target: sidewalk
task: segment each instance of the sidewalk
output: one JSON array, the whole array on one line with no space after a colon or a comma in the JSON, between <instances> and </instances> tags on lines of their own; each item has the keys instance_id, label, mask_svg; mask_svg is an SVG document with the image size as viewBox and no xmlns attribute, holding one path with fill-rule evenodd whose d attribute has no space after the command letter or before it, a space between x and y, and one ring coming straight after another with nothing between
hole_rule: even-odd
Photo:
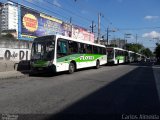
<instances>
[{"instance_id":1,"label":"sidewalk","mask_svg":"<svg viewBox=\"0 0 160 120\"><path fill-rule=\"evenodd\" d=\"M0 80L8 79L17 78L23 78L28 76L28 74L24 74L18 71L8 71L4 72L0 72Z\"/></svg>"}]
</instances>

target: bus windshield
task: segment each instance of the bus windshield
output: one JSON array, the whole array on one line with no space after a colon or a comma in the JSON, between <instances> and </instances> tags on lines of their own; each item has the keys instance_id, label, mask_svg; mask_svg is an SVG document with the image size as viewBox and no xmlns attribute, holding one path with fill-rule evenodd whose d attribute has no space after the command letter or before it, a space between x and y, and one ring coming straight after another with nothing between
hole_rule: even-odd
<instances>
[{"instance_id":1,"label":"bus windshield","mask_svg":"<svg viewBox=\"0 0 160 120\"><path fill-rule=\"evenodd\" d=\"M46 38L42 39L42 38L38 40L37 38L33 43L32 48L31 59L34 60L44 60L49 61L53 60L54 56L55 46L55 41L52 40L54 39Z\"/></svg>"}]
</instances>

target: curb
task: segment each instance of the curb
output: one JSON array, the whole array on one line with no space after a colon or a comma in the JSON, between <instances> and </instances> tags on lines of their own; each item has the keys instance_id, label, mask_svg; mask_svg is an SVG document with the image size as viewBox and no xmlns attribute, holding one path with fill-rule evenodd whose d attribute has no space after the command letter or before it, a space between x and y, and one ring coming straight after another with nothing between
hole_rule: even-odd
<instances>
[{"instance_id":1,"label":"curb","mask_svg":"<svg viewBox=\"0 0 160 120\"><path fill-rule=\"evenodd\" d=\"M22 75L20 76L13 76L0 78L0 80L15 79L25 78L29 76L30 75Z\"/></svg>"}]
</instances>

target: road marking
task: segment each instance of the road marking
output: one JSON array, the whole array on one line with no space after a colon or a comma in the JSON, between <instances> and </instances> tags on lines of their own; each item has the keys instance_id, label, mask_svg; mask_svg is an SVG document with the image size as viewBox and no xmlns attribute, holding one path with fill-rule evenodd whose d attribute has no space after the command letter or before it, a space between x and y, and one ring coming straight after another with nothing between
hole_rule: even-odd
<instances>
[{"instance_id":1,"label":"road marking","mask_svg":"<svg viewBox=\"0 0 160 120\"><path fill-rule=\"evenodd\" d=\"M154 66L151 68L160 68L160 66Z\"/></svg>"},{"instance_id":2,"label":"road marking","mask_svg":"<svg viewBox=\"0 0 160 120\"><path fill-rule=\"evenodd\" d=\"M140 66L138 67L143 67L152 68L152 66Z\"/></svg>"},{"instance_id":3,"label":"road marking","mask_svg":"<svg viewBox=\"0 0 160 120\"><path fill-rule=\"evenodd\" d=\"M140 67L153 68L160 68L160 66L138 66Z\"/></svg>"}]
</instances>

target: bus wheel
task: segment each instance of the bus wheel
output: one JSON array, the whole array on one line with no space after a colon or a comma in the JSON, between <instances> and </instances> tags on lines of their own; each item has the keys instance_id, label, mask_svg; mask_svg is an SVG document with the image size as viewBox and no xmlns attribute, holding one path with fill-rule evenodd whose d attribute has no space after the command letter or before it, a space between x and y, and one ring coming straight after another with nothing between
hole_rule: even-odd
<instances>
[{"instance_id":1,"label":"bus wheel","mask_svg":"<svg viewBox=\"0 0 160 120\"><path fill-rule=\"evenodd\" d=\"M74 63L71 62L69 65L69 72L68 70L69 74L71 74L75 71L75 67Z\"/></svg>"},{"instance_id":2,"label":"bus wheel","mask_svg":"<svg viewBox=\"0 0 160 120\"><path fill-rule=\"evenodd\" d=\"M99 69L100 67L100 63L98 59L96 62L96 69Z\"/></svg>"}]
</instances>

